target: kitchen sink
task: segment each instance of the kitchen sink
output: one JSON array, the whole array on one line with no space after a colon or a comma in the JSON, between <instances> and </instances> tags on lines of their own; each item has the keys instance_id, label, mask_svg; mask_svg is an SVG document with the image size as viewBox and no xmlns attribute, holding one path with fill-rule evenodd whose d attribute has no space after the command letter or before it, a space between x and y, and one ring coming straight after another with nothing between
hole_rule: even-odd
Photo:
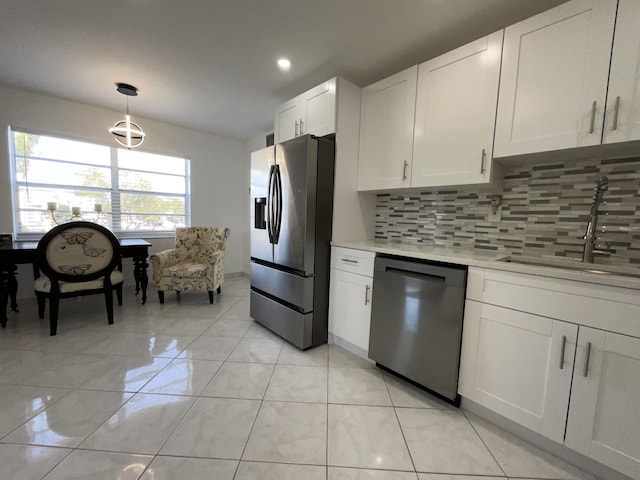
<instances>
[{"instance_id":1,"label":"kitchen sink","mask_svg":"<svg viewBox=\"0 0 640 480\"><path fill-rule=\"evenodd\" d=\"M640 278L640 268L635 266L609 265L590 263L584 263L576 259L552 257L538 257L512 256L498 260L502 262L540 267L561 269L584 272L601 275L618 275L637 278Z\"/></svg>"}]
</instances>

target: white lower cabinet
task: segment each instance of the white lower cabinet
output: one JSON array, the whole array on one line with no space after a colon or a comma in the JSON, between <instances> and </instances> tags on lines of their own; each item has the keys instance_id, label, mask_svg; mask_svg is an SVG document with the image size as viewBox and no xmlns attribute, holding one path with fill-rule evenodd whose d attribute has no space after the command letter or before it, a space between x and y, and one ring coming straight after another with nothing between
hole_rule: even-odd
<instances>
[{"instance_id":1,"label":"white lower cabinet","mask_svg":"<svg viewBox=\"0 0 640 480\"><path fill-rule=\"evenodd\" d=\"M635 479L640 479L640 339L585 327L580 327L565 442L566 446L609 466Z\"/></svg>"},{"instance_id":2,"label":"white lower cabinet","mask_svg":"<svg viewBox=\"0 0 640 480\"><path fill-rule=\"evenodd\" d=\"M465 314L459 394L562 444L569 399L574 355L578 327L568 323L483 303L467 300L465 308Z\"/></svg>"},{"instance_id":3,"label":"white lower cabinet","mask_svg":"<svg viewBox=\"0 0 640 480\"><path fill-rule=\"evenodd\" d=\"M610 287L565 280L471 268L469 272L460 368L459 392L462 396L553 440L587 456L636 480L640 480L640 339L637 335L637 324L640 320L640 297L637 290Z\"/></svg>"},{"instance_id":4,"label":"white lower cabinet","mask_svg":"<svg viewBox=\"0 0 640 480\"><path fill-rule=\"evenodd\" d=\"M373 265L374 253L352 249L338 248L332 248L332 263L330 285L329 318L329 332L364 351L360 353L368 353L371 312L371 302L373 290Z\"/></svg>"}]
</instances>

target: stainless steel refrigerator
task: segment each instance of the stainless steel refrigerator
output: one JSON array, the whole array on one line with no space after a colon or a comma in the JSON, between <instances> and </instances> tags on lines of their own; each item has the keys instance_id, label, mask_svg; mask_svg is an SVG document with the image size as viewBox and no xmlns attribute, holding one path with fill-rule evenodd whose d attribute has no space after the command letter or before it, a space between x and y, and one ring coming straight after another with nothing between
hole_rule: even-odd
<instances>
[{"instance_id":1,"label":"stainless steel refrigerator","mask_svg":"<svg viewBox=\"0 0 640 480\"><path fill-rule=\"evenodd\" d=\"M255 320L301 349L327 343L330 244L332 223L335 147L334 136L317 138L308 134L253 153L251 160L251 182L252 210L250 243L251 247L251 282L250 313Z\"/></svg>"}]
</instances>

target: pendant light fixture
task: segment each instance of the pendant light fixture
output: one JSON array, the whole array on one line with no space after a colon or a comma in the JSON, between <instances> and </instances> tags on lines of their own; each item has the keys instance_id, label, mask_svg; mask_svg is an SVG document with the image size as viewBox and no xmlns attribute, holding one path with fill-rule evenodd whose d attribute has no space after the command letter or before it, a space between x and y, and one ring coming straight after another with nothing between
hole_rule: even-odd
<instances>
[{"instance_id":1,"label":"pendant light fixture","mask_svg":"<svg viewBox=\"0 0 640 480\"><path fill-rule=\"evenodd\" d=\"M137 96L138 92L137 88L131 85L124 83L116 83L117 91L127 97L127 107L125 120L117 122L109 131L115 138L118 143L128 148L128 149L135 148L141 145L145 138L145 134L137 123L132 122L129 113L128 96Z\"/></svg>"}]
</instances>

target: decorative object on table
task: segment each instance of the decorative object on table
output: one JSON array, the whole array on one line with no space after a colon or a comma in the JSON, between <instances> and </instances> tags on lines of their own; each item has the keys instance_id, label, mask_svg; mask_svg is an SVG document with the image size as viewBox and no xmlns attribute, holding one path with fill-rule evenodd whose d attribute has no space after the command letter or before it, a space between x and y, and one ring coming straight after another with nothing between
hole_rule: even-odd
<instances>
[{"instance_id":1,"label":"decorative object on table","mask_svg":"<svg viewBox=\"0 0 640 480\"><path fill-rule=\"evenodd\" d=\"M49 300L50 336L56 335L58 318L59 300L64 298L103 293L106 301L108 323L113 325L113 290L116 290L118 304L122 306L122 293L123 273L115 268L120 262L120 243L113 233L105 227L91 222L77 221L58 225L45 234L38 244L36 256L38 266L42 274L33 282L38 303L39 318L43 320L47 297Z\"/></svg>"},{"instance_id":2,"label":"decorative object on table","mask_svg":"<svg viewBox=\"0 0 640 480\"><path fill-rule=\"evenodd\" d=\"M135 148L141 145L145 138L145 134L139 125L131 121L129 113L129 105L128 100L129 96L137 96L138 92L137 88L131 85L124 83L116 83L117 91L127 97L126 115L125 120L117 122L109 131L115 138L118 143L128 148L128 149Z\"/></svg>"},{"instance_id":3,"label":"decorative object on table","mask_svg":"<svg viewBox=\"0 0 640 480\"><path fill-rule=\"evenodd\" d=\"M0 233L0 248L10 248L13 244L13 234L11 233Z\"/></svg>"},{"instance_id":4,"label":"decorative object on table","mask_svg":"<svg viewBox=\"0 0 640 480\"><path fill-rule=\"evenodd\" d=\"M150 259L153 269L153 287L158 293L160 303L164 303L164 291L176 291L179 295L180 291L207 291L209 295L209 301L213 304L213 291L221 292L221 286L224 280L224 262L226 241L230 233L230 229L225 227L187 227L176 229L176 247L151 255Z\"/></svg>"},{"instance_id":5,"label":"decorative object on table","mask_svg":"<svg viewBox=\"0 0 640 480\"><path fill-rule=\"evenodd\" d=\"M77 206L71 207L71 214L68 220L60 217L56 217L55 213L58 208L58 204L55 202L47 202L47 208L50 212L53 222L57 225L69 221L73 221L84 220L82 213L81 207ZM97 215L95 220L96 224L100 219L102 215L103 209L102 204L98 203L94 203L94 210Z\"/></svg>"}]
</instances>

